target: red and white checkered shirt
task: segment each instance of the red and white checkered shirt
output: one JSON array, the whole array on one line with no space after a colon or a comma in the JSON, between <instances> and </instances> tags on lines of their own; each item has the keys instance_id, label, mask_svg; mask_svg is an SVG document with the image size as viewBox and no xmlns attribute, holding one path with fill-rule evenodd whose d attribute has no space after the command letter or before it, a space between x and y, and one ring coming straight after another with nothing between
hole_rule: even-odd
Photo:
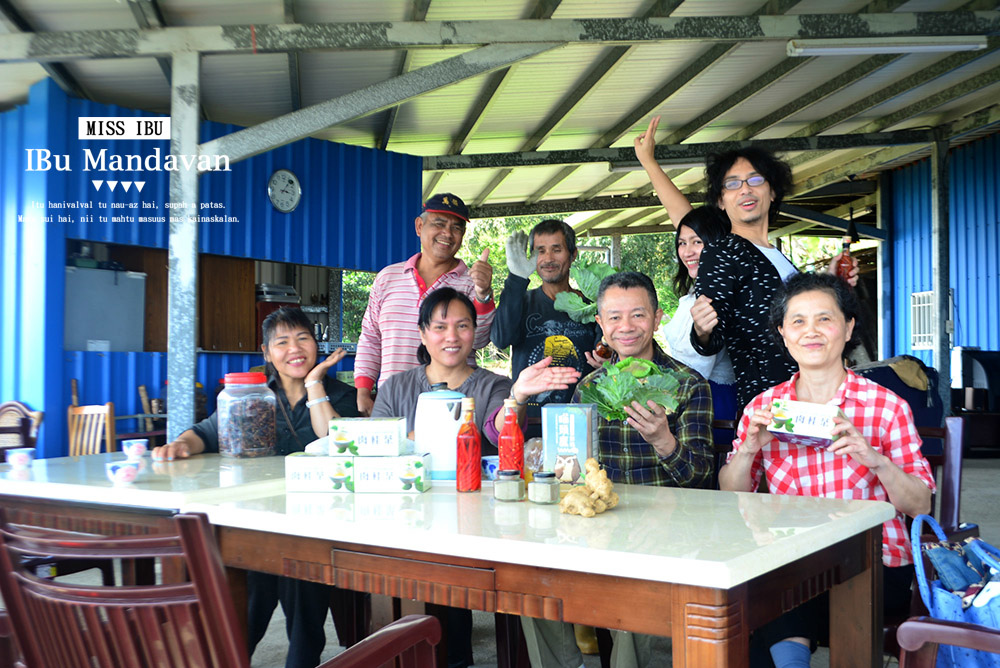
<instances>
[{"instance_id":1,"label":"red and white checkered shirt","mask_svg":"<svg viewBox=\"0 0 1000 668\"><path fill-rule=\"evenodd\" d=\"M770 493L821 497L889 501L888 493L875 474L849 456L837 455L812 446L802 446L773 439L759 453L750 470L754 490L764 474ZM921 441L914 425L912 412L906 401L885 388L847 369L847 377L829 404L838 406L864 436L876 451L886 456L906 473L915 476L933 491L936 486L930 466L920 451ZM904 513L897 511L896 517L883 524L883 563L887 566L899 566L913 563ZM733 457L744 439L751 415L757 410L769 406L776 398L796 400L796 373L791 379L758 395L744 410L729 459Z\"/></svg>"},{"instance_id":2,"label":"red and white checkered shirt","mask_svg":"<svg viewBox=\"0 0 1000 668\"><path fill-rule=\"evenodd\" d=\"M477 324L474 343L475 350L484 347L490 342L490 328L495 312L494 301L482 305L475 300L475 286L465 263L459 259L456 267L442 275L428 288L416 269L421 254L417 253L406 261L390 265L381 270L376 277L363 318L354 365L355 386L373 389L376 379L380 384L389 376L420 365L415 354L421 342L418 325L419 309L424 297L428 292L444 287L451 287L472 299L477 314ZM475 366L474 354L469 358L469 363Z\"/></svg>"}]
</instances>

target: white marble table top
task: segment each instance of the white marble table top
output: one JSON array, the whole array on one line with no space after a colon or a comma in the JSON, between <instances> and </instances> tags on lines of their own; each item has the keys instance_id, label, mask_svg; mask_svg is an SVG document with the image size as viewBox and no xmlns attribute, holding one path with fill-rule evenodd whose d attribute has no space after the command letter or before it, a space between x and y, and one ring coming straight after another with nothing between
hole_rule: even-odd
<instances>
[{"instance_id":1,"label":"white marble table top","mask_svg":"<svg viewBox=\"0 0 1000 668\"><path fill-rule=\"evenodd\" d=\"M134 483L116 487L106 478L105 463L124 459L123 453L36 460L28 470L18 471L0 464L0 494L122 506L205 512L216 525L428 553L677 583L729 588L878 525L894 516L888 503L621 485L615 486L621 500L618 507L591 519L561 514L557 506L495 501L488 482L479 493L456 493L452 484L437 482L430 492L419 494L353 494L285 492L283 458L233 459L209 454L161 464L144 457L144 467Z\"/></svg>"},{"instance_id":2,"label":"white marble table top","mask_svg":"<svg viewBox=\"0 0 1000 668\"><path fill-rule=\"evenodd\" d=\"M123 452L75 457L66 457L34 460L30 469L16 470L5 464L0 465L0 493L20 496L158 509L178 509L194 501L205 503L284 493L284 471L282 458L253 458L243 459L225 458L218 455L203 455L173 462L153 462L147 453L141 460L139 473L134 483L114 486L106 476L105 463L127 459Z\"/></svg>"},{"instance_id":3,"label":"white marble table top","mask_svg":"<svg viewBox=\"0 0 1000 668\"><path fill-rule=\"evenodd\" d=\"M489 484L479 493L460 493L438 484L425 494L344 494L296 492L208 504L194 503L184 508L207 513L212 523L216 525L427 553L683 584L730 588L889 520L895 513L888 503L620 485L615 487L622 500L618 507L592 518L560 514L558 506L495 501Z\"/></svg>"}]
</instances>

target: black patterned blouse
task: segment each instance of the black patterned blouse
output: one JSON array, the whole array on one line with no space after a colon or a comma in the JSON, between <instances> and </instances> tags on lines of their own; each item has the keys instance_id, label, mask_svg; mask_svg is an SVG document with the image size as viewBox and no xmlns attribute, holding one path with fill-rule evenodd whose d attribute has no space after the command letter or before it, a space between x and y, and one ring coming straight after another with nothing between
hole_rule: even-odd
<instances>
[{"instance_id":1,"label":"black patterned blouse","mask_svg":"<svg viewBox=\"0 0 1000 668\"><path fill-rule=\"evenodd\" d=\"M751 242L735 234L731 234L705 247L702 253L694 293L708 296L719 317L719 323L713 331L707 347L699 344L692 328L691 339L695 350L704 355L717 354L724 346L730 356L735 372L738 406L740 410L761 392L788 379L799 368L772 336L767 325L771 303L782 282L780 275L769 259Z\"/></svg>"}]
</instances>

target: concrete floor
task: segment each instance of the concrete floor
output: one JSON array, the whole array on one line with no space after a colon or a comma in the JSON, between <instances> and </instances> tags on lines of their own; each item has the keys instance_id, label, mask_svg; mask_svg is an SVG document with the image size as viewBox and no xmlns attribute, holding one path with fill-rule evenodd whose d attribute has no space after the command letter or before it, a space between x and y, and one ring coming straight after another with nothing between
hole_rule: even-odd
<instances>
[{"instance_id":1,"label":"concrete floor","mask_svg":"<svg viewBox=\"0 0 1000 668\"><path fill-rule=\"evenodd\" d=\"M1000 487L997 483L1000 472L1000 459L966 459L964 465L960 516L964 521L979 523L981 536L987 541L995 545L1000 545L1000 514L995 510L1000 507ZM253 668L283 668L286 643L283 617L279 609L275 614L265 638L258 647L252 661ZM473 638L476 667L495 668L497 664L492 614L475 613ZM334 656L344 650L337 645L335 632L332 622L328 619L327 630L328 644L324 659ZM812 664L814 668L829 668L828 650L821 648L813 657ZM669 640L664 640L661 650L662 658L657 660L657 665L670 666ZM588 657L584 661L586 668L599 668L600 662L596 656Z\"/></svg>"}]
</instances>

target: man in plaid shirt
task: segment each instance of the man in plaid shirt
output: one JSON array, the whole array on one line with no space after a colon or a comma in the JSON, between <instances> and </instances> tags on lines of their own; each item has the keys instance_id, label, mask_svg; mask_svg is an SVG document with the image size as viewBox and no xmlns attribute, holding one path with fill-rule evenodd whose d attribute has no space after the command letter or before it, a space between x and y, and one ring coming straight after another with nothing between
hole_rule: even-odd
<instances>
[{"instance_id":1,"label":"man in plaid shirt","mask_svg":"<svg viewBox=\"0 0 1000 668\"><path fill-rule=\"evenodd\" d=\"M635 402L624 408L629 417L626 421L598 419L598 448L596 457L614 483L706 488L710 485L714 464L711 436L712 408L711 390L707 381L695 371L664 353L652 338L662 318L654 285L649 277L639 272L620 272L603 279L597 297L597 321L603 331L604 340L614 351L612 361L627 357L650 360L662 368L680 374L676 411L668 415L663 407L651 401L645 406ZM577 668L583 664L571 624L522 616L522 622L531 665L537 668ZM612 666L646 666L652 659L652 636L615 631ZM599 368L582 380L574 396L574 402L580 402L579 387L605 373Z\"/></svg>"},{"instance_id":2,"label":"man in plaid shirt","mask_svg":"<svg viewBox=\"0 0 1000 668\"><path fill-rule=\"evenodd\" d=\"M670 357L652 340L663 316L651 278L639 272L620 272L605 278L599 289L597 299L598 312L597 321L602 329L605 341L614 351L612 362L629 356L653 361L657 366L680 375L676 411L668 415L663 407L650 402L645 407L636 402L624 408L629 417L626 421L599 419L597 458L614 483L706 488L711 484L714 462L711 434L712 410L711 392L707 381L694 370ZM579 401L579 387L605 374L604 369L597 369L580 382L574 401Z\"/></svg>"}]
</instances>

